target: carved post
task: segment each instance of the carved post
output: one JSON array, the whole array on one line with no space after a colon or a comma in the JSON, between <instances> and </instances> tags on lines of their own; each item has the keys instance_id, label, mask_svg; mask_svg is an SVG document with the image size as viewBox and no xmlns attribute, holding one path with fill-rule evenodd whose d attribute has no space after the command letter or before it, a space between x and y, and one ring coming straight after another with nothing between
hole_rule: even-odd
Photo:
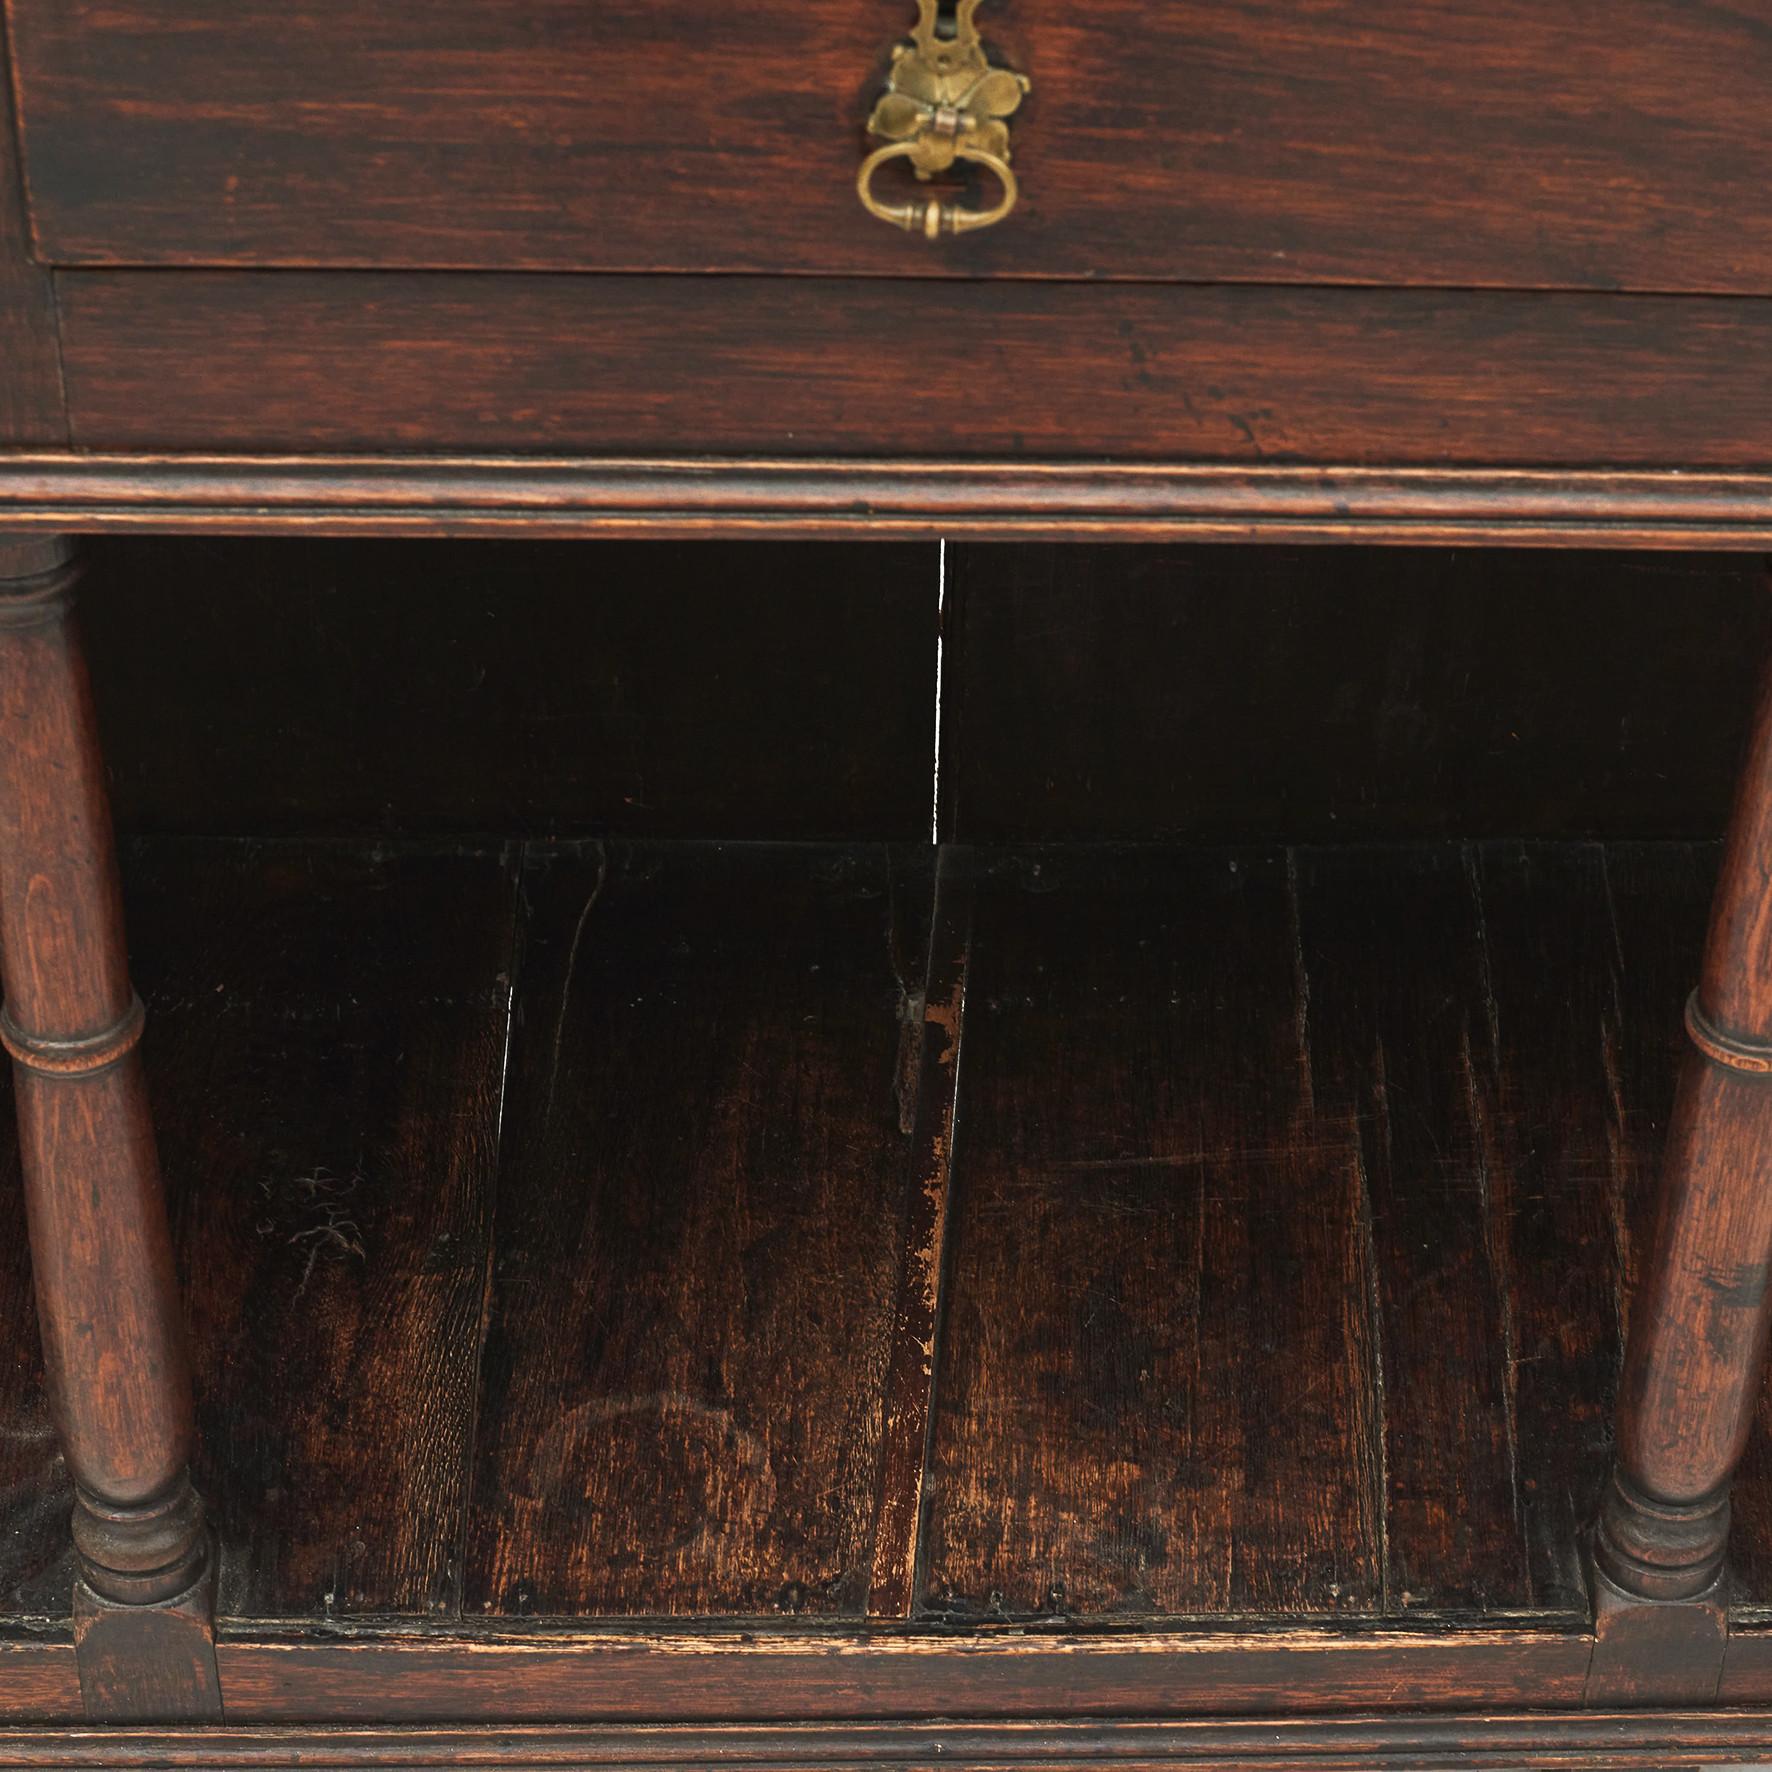
<instances>
[{"instance_id":1,"label":"carved post","mask_svg":"<svg viewBox=\"0 0 1772 1772\"><path fill-rule=\"evenodd\" d=\"M67 543L0 538L0 972L5 992L0 1038L13 1060L34 1277L52 1408L76 1492L72 1527L79 1571L75 1599L76 1642L87 1715L100 1719L171 1720L220 1716L209 1600L209 1549L202 1508L187 1471L193 1436L191 1388L165 1212L139 1055L144 1013L129 981L106 789L83 658L70 618L77 567Z\"/></svg>"},{"instance_id":2,"label":"carved post","mask_svg":"<svg viewBox=\"0 0 1772 1772\"><path fill-rule=\"evenodd\" d=\"M1725 1576L1730 1481L1751 1429L1767 1346L1772 1258L1772 679L1770 672L1762 686L1713 910L1701 978L1685 1016L1691 1042L1669 1134L1654 1237L1635 1301L1619 1409L1619 1451L1593 1542L1599 1642L1593 1696L1678 1701L1714 1694L1726 1635Z\"/></svg>"}]
</instances>

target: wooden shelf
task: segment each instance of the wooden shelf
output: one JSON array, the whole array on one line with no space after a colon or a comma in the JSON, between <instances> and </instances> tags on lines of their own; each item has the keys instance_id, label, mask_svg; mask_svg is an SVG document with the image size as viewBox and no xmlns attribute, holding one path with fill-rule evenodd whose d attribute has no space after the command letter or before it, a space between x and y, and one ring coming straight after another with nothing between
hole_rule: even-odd
<instances>
[{"instance_id":1,"label":"wooden shelf","mask_svg":"<svg viewBox=\"0 0 1772 1772\"><path fill-rule=\"evenodd\" d=\"M573 1630L670 1627L734 1645L937 1641L992 1653L1098 1630L1104 1655L1150 1632L1248 1633L1408 1658L1425 1638L1552 1658L1587 1628L1576 1542L1603 1476L1621 1320L1714 859L1694 844L1000 851L741 845L423 846L157 839L126 854L137 968L152 1014L150 1062L200 1376L201 1470L222 1544L224 1637L261 1644L483 1641L534 1658ZM13 1641L66 1632L65 1486L39 1390L16 1186L0 1179L0 1589ZM1734 1554L1744 1623L1772 1602L1772 1448L1765 1411L1739 1492ZM938 1228L945 1230L934 1399L902 1347ZM957 1051L929 1049L961 993Z\"/></svg>"}]
</instances>

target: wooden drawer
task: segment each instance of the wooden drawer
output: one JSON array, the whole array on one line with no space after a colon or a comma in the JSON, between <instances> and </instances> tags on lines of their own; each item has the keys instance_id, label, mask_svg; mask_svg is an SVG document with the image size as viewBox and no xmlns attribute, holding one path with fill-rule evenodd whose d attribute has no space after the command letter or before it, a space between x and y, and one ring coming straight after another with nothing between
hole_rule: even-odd
<instances>
[{"instance_id":1,"label":"wooden drawer","mask_svg":"<svg viewBox=\"0 0 1772 1772\"><path fill-rule=\"evenodd\" d=\"M792 7L670 0L8 0L37 250L55 264L431 267L1217 280L1772 294L1772 0L1092 0L987 0L980 21L997 62L1030 76L1033 91L1013 126L1023 203L1003 227L934 245L881 226L858 207L853 182L890 48L912 24L913 0L804 0Z\"/></svg>"}]
</instances>

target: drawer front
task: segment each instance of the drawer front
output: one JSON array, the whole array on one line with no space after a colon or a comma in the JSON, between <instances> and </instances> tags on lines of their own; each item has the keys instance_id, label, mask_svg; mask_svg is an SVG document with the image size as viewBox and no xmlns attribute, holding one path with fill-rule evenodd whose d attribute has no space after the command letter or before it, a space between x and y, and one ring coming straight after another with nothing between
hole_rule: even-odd
<instances>
[{"instance_id":1,"label":"drawer front","mask_svg":"<svg viewBox=\"0 0 1772 1772\"><path fill-rule=\"evenodd\" d=\"M8 0L37 248L49 262L826 273L1383 284L1772 293L1772 0L985 0L979 19L992 60L1032 83L1012 126L1021 204L1000 227L933 242L883 226L859 206L854 181L891 48L914 23L914 0L799 0L790 6L667 0Z\"/></svg>"}]
</instances>

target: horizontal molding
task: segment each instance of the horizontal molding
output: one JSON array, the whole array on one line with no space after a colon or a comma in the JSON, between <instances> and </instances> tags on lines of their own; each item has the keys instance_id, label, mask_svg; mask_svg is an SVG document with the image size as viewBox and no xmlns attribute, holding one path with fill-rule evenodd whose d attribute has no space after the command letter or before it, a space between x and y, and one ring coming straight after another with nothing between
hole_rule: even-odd
<instances>
[{"instance_id":1,"label":"horizontal molding","mask_svg":"<svg viewBox=\"0 0 1772 1772\"><path fill-rule=\"evenodd\" d=\"M1588 1762L1609 1768L1752 1762L1772 1751L1772 1713L1687 1711L1177 1721L1029 1722L1024 1724L806 1725L797 1726L436 1729L326 1728L107 1729L100 1731L0 1731L0 1768L296 1768L323 1769L398 1768L411 1772L448 1768L596 1769L600 1772L741 1767L748 1772L846 1772L850 1768L1037 1768L1044 1772L1111 1765L1119 1772L1187 1768L1316 1769L1444 1767L1454 1759L1461 1768L1567 1767Z\"/></svg>"},{"instance_id":2,"label":"horizontal molding","mask_svg":"<svg viewBox=\"0 0 1772 1772\"><path fill-rule=\"evenodd\" d=\"M594 535L1164 539L1383 542L1483 542L1504 545L1772 549L1772 473L1693 473L1606 470L1271 467L751 460L179 455L42 453L0 455L0 528L24 529L424 535Z\"/></svg>"}]
</instances>

